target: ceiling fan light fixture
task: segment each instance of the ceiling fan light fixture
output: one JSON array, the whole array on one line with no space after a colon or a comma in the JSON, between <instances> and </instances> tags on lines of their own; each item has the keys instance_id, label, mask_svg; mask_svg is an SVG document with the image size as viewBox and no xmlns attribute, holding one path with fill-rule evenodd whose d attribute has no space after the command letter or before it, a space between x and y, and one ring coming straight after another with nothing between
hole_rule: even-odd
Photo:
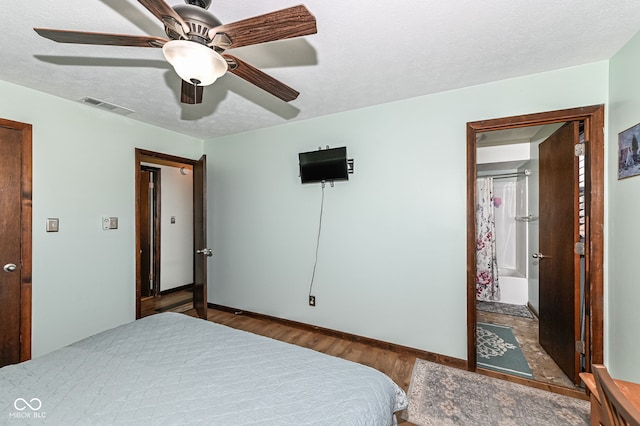
<instances>
[{"instance_id":1,"label":"ceiling fan light fixture","mask_svg":"<svg viewBox=\"0 0 640 426\"><path fill-rule=\"evenodd\" d=\"M225 74L228 67L226 60L219 54L212 49L206 46L193 41L183 40L173 40L164 44L162 50L166 59L173 67L176 72L184 81L201 86L207 86L213 83L216 79Z\"/></svg>"}]
</instances>

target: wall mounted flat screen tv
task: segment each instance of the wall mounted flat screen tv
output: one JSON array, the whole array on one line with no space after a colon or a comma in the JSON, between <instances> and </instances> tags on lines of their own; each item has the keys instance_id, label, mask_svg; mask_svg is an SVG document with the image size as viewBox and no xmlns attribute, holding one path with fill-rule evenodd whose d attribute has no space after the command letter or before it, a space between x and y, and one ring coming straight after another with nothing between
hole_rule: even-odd
<instances>
[{"instance_id":1,"label":"wall mounted flat screen tv","mask_svg":"<svg viewBox=\"0 0 640 426\"><path fill-rule=\"evenodd\" d=\"M299 160L301 183L310 183L326 181L344 180L348 180L348 169L346 147L340 147L301 153L299 153Z\"/></svg>"}]
</instances>

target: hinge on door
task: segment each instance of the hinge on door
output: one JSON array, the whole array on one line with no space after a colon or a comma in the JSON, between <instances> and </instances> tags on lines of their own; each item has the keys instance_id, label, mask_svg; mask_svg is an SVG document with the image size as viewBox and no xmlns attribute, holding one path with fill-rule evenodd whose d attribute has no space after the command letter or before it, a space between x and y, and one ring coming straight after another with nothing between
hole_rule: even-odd
<instances>
[{"instance_id":1,"label":"hinge on door","mask_svg":"<svg viewBox=\"0 0 640 426\"><path fill-rule=\"evenodd\" d=\"M585 155L585 145L582 143L577 143L579 144L575 144L574 149L575 155L577 156L581 156Z\"/></svg>"},{"instance_id":2,"label":"hinge on door","mask_svg":"<svg viewBox=\"0 0 640 426\"><path fill-rule=\"evenodd\" d=\"M576 351L577 352L581 354L585 354L585 342L583 341L576 341L575 347Z\"/></svg>"},{"instance_id":3,"label":"hinge on door","mask_svg":"<svg viewBox=\"0 0 640 426\"><path fill-rule=\"evenodd\" d=\"M575 253L579 255L584 255L585 253L585 246L583 242L579 242L575 243Z\"/></svg>"},{"instance_id":4,"label":"hinge on door","mask_svg":"<svg viewBox=\"0 0 640 426\"><path fill-rule=\"evenodd\" d=\"M154 182L149 182L149 189L154 189Z\"/></svg>"}]
</instances>

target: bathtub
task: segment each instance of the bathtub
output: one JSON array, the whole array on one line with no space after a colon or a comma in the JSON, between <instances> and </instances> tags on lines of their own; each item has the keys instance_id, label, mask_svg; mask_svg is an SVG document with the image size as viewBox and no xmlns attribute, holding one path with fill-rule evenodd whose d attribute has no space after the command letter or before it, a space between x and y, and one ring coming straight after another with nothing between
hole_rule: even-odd
<instances>
[{"instance_id":1,"label":"bathtub","mask_svg":"<svg viewBox=\"0 0 640 426\"><path fill-rule=\"evenodd\" d=\"M505 303L521 305L526 305L528 302L528 279L514 269L506 269L500 268L498 281L500 286L501 303Z\"/></svg>"}]
</instances>

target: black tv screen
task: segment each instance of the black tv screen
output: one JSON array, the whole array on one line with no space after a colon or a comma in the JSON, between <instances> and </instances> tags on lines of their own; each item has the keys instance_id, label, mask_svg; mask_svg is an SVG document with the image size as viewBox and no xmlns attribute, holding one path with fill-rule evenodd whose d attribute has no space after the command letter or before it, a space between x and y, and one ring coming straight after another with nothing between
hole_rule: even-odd
<instances>
[{"instance_id":1,"label":"black tv screen","mask_svg":"<svg viewBox=\"0 0 640 426\"><path fill-rule=\"evenodd\" d=\"M300 175L302 183L310 183L326 181L343 180L348 180L348 171L346 147L335 148L299 153L299 157Z\"/></svg>"}]
</instances>

